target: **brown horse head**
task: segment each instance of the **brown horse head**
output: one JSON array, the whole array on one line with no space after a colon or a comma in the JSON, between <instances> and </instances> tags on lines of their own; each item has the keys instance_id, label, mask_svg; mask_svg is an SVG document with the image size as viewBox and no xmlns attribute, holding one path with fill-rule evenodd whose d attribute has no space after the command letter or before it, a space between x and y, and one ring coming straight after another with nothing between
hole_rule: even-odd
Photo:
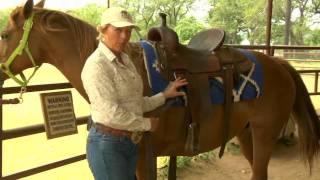
<instances>
[{"instance_id":1,"label":"brown horse head","mask_svg":"<svg viewBox=\"0 0 320 180\"><path fill-rule=\"evenodd\" d=\"M1 33L0 50L0 62L4 63L11 59L12 63L8 66L0 66L6 71L8 67L12 73L12 74L16 74L22 71L27 68L35 66L32 62L30 58L37 60L37 65L41 65L42 61L38 60L40 56L40 49L34 47L40 47L40 43L41 43L40 39L36 38L37 34L31 30L30 33L25 32L24 27L28 19L32 22L34 5L32 0L28 0L23 7L17 7L10 15L7 25ZM42 1L36 5L35 8L36 9L42 8L44 4L44 1ZM27 36L26 37L25 45L21 45L23 36ZM26 48L29 48L32 57L28 56ZM15 49L20 46L20 51ZM32 26L28 26L31 28L32 30ZM17 54L14 56L13 54Z\"/></svg>"},{"instance_id":2,"label":"brown horse head","mask_svg":"<svg viewBox=\"0 0 320 180\"><path fill-rule=\"evenodd\" d=\"M21 80L18 80L14 75L19 74L24 70L31 67L37 67L44 63L50 64L54 66L64 74L64 75L80 93L83 97L87 98L82 85L79 74L80 74L86 58L94 51L98 44L96 38L98 34L95 28L87 23L62 12L44 9L43 10L44 0L34 6L32 0L28 0L23 7L16 8L11 14L6 28L1 32L0 51L0 59L2 70L21 85ZM26 86L28 81L26 82L22 82L22 86ZM6 75L4 79L9 78ZM30 28L25 28L27 26Z\"/></svg>"}]
</instances>

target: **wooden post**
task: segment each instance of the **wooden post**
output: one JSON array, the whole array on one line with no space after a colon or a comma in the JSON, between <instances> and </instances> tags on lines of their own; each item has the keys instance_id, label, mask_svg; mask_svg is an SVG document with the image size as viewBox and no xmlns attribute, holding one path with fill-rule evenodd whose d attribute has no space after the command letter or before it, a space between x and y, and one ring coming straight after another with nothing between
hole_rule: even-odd
<instances>
[{"instance_id":1,"label":"wooden post","mask_svg":"<svg viewBox=\"0 0 320 180\"><path fill-rule=\"evenodd\" d=\"M168 171L168 180L176 180L176 176L177 162L177 157L175 156L170 156L169 166Z\"/></svg>"},{"instance_id":2,"label":"wooden post","mask_svg":"<svg viewBox=\"0 0 320 180\"><path fill-rule=\"evenodd\" d=\"M271 31L272 23L271 25L272 21L271 23L272 17L273 1L274 0L268 0L267 11L267 20L266 35L266 40L267 54L269 55L271 54L270 50L271 38Z\"/></svg>"}]
</instances>

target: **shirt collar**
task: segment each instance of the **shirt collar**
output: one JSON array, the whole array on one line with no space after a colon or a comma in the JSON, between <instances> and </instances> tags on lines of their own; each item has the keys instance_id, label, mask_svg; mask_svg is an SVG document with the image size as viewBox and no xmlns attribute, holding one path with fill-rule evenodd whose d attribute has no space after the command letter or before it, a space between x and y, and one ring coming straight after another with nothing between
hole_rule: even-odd
<instances>
[{"instance_id":1,"label":"shirt collar","mask_svg":"<svg viewBox=\"0 0 320 180\"><path fill-rule=\"evenodd\" d=\"M114 54L104 43L100 42L99 43L98 47L101 52L106 56L108 60L112 61L116 60L116 56Z\"/></svg>"},{"instance_id":2,"label":"shirt collar","mask_svg":"<svg viewBox=\"0 0 320 180\"><path fill-rule=\"evenodd\" d=\"M98 47L105 56L106 56L109 61L113 61L117 60L117 58L114 54L105 44L100 41ZM128 57L127 54L126 54L122 52L120 55L123 61L126 65L128 64L127 59L128 61Z\"/></svg>"}]
</instances>

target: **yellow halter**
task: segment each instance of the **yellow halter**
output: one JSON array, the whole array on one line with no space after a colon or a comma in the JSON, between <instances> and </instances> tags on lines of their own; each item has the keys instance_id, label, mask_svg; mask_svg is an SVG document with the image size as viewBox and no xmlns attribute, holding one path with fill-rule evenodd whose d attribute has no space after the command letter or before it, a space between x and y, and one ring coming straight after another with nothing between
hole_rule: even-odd
<instances>
[{"instance_id":1,"label":"yellow halter","mask_svg":"<svg viewBox=\"0 0 320 180\"><path fill-rule=\"evenodd\" d=\"M7 61L3 63L0 64L0 66L1 70L5 73L12 79L16 82L23 88L25 89L25 88L38 69L39 67L35 62L33 57L30 51L28 43L28 38L33 25L33 21L34 13L32 13L32 14L25 22L23 28L24 32L19 44L9 57ZM34 69L33 73L32 73L28 79L27 79L23 73L22 71L20 74L21 80L16 77L11 71L10 66L14 61L17 56L22 55L23 51L25 51L33 65Z\"/></svg>"}]
</instances>

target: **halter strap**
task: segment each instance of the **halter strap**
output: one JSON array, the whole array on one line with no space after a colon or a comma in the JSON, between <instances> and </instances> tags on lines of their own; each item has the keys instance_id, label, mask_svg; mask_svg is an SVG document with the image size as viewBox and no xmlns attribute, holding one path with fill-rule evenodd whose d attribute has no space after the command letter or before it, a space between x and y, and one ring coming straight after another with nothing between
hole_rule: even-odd
<instances>
[{"instance_id":1,"label":"halter strap","mask_svg":"<svg viewBox=\"0 0 320 180\"><path fill-rule=\"evenodd\" d=\"M23 34L22 38L19 43L19 44L9 57L7 61L3 63L0 64L0 66L1 70L22 87L26 87L29 82L36 72L40 66L36 65L36 64L29 48L28 41L29 36L33 25L33 21L34 13L32 13L32 14L25 22L23 28ZM32 74L31 74L29 78L26 78L22 71L20 74L21 80L16 77L12 72L10 68L11 64L13 63L17 56L23 55L21 54L25 51L29 58L32 63L34 70Z\"/></svg>"}]
</instances>

